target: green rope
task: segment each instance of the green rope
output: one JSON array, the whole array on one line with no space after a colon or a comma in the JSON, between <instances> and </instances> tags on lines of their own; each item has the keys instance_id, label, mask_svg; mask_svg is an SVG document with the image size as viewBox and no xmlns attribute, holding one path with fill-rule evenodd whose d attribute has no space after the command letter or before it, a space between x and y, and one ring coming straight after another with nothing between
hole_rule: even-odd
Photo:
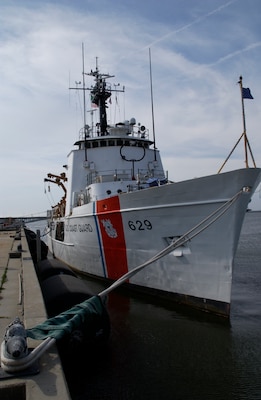
<instances>
[{"instance_id":1,"label":"green rope","mask_svg":"<svg viewBox=\"0 0 261 400\"><path fill-rule=\"evenodd\" d=\"M96 321L103 315L104 311L104 306L100 297L98 296L94 296L90 298L66 311L56 316L46 320L46 321L26 331L28 337L38 340L42 340L48 338L46 337L51 337L57 340L62 339L65 335L69 334L74 330L81 327L83 323L90 327L90 328L94 326Z\"/></svg>"}]
</instances>

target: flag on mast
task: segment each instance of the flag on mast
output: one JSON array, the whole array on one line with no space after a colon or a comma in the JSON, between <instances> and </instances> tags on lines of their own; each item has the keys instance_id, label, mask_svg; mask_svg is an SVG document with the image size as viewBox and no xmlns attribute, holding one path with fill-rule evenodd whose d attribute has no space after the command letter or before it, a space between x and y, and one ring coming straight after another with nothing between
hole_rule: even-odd
<instances>
[{"instance_id":1,"label":"flag on mast","mask_svg":"<svg viewBox=\"0 0 261 400\"><path fill-rule=\"evenodd\" d=\"M249 88L246 88L242 87L242 95L243 99L254 99L251 93Z\"/></svg>"}]
</instances>

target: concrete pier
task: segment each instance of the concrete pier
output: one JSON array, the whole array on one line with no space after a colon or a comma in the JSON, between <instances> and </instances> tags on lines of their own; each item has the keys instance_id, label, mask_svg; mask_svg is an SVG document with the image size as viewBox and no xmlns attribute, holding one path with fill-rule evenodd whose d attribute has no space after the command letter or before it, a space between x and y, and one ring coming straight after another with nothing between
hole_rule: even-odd
<instances>
[{"instance_id":1,"label":"concrete pier","mask_svg":"<svg viewBox=\"0 0 261 400\"><path fill-rule=\"evenodd\" d=\"M4 341L4 335L7 327L17 316L22 320L26 328L31 328L46 320L47 316L41 291L35 271L23 229L20 235L13 231L0 231L0 342ZM7 379L0 379L0 399L3 400L9 399L30 400L34 399L41 400L49 398L65 400L70 399L69 393L56 346L52 346L39 360L39 373L35 375L19 377L10 374ZM35 348L40 342L34 340L28 339L28 348Z\"/></svg>"}]
</instances>

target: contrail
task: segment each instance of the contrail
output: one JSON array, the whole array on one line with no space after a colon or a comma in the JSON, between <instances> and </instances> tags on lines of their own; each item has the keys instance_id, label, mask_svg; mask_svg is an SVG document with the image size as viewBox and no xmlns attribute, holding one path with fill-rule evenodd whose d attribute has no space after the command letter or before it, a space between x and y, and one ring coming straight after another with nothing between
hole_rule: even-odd
<instances>
[{"instance_id":1,"label":"contrail","mask_svg":"<svg viewBox=\"0 0 261 400\"><path fill-rule=\"evenodd\" d=\"M197 19L190 23L185 25L177 30L171 31L168 33L152 42L141 49L142 50L146 49L164 40L172 35L179 33L202 21L206 19L214 14L219 12L223 9L238 1L239 0L230 0L230 1L220 6L214 10L202 16L197 18Z\"/></svg>"},{"instance_id":2,"label":"contrail","mask_svg":"<svg viewBox=\"0 0 261 400\"><path fill-rule=\"evenodd\" d=\"M261 42L257 42L249 45L242 49L238 50L235 51L223 57L219 58L216 62L209 64L206 65L209 66L214 66L221 63L242 53L256 48L261 46Z\"/></svg>"}]
</instances>

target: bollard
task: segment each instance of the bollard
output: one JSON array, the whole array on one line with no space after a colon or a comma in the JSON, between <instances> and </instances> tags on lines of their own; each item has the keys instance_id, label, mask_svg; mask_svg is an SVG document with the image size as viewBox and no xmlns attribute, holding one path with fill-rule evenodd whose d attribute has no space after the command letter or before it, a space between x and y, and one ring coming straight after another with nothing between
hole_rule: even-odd
<instances>
[{"instance_id":1,"label":"bollard","mask_svg":"<svg viewBox=\"0 0 261 400\"><path fill-rule=\"evenodd\" d=\"M26 338L26 331L23 324L18 317L7 327L4 340L4 349L6 357L12 359L19 359L25 357L28 353L27 343Z\"/></svg>"}]
</instances>

